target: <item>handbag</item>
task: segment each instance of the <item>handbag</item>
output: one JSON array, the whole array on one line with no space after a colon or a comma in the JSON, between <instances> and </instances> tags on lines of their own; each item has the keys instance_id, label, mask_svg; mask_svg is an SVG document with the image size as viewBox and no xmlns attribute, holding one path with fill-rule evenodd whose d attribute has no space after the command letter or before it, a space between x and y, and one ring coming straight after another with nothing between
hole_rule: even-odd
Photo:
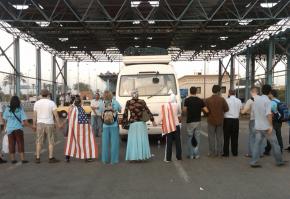
<instances>
[{"instance_id":1,"label":"handbag","mask_svg":"<svg viewBox=\"0 0 290 199\"><path fill-rule=\"evenodd\" d=\"M6 154L10 153L9 152L9 145L7 132L3 137L2 148L2 152Z\"/></svg>"},{"instance_id":2,"label":"handbag","mask_svg":"<svg viewBox=\"0 0 290 199\"><path fill-rule=\"evenodd\" d=\"M146 122L148 122L150 119L150 117L147 111L145 110L142 111L141 121Z\"/></svg>"}]
</instances>

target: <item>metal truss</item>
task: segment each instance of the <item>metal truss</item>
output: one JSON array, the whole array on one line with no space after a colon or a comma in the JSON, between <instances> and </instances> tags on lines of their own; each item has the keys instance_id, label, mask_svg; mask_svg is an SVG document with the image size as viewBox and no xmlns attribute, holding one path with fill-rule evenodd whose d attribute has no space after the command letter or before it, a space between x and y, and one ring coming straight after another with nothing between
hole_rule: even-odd
<instances>
[{"instance_id":1,"label":"metal truss","mask_svg":"<svg viewBox=\"0 0 290 199\"><path fill-rule=\"evenodd\" d=\"M139 6L131 7L132 0L118 0L114 1L94 0L52 0L48 1L42 0L0 0L0 28L37 46L68 61L84 61L103 62L122 61L121 53L129 46L138 46L143 47L150 46L167 48L174 61L208 60L220 58L232 54L240 52L248 46L258 42L260 37L272 34L272 30L267 29L272 25L280 29L284 26L276 22L285 20L289 15L290 0L281 0L272 8L265 9L260 6L261 0L247 0L243 1L227 0L158 0L158 6L152 6L149 0L141 0ZM27 9L14 9L15 4L28 6ZM59 41L63 38L67 38L67 41ZM222 36L227 39L221 40Z\"/></svg>"}]
</instances>

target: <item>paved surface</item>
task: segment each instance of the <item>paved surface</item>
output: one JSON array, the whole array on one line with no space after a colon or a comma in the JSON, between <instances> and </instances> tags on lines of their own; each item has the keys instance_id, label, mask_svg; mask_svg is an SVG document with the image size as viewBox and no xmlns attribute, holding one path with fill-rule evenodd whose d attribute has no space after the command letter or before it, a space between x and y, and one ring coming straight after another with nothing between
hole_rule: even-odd
<instances>
[{"instance_id":1,"label":"paved surface","mask_svg":"<svg viewBox=\"0 0 290 199\"><path fill-rule=\"evenodd\" d=\"M122 143L120 157L121 163L117 165L104 165L97 161L89 164L79 160L73 160L70 164L63 162L51 165L47 163L47 151L43 149L42 160L40 165L33 164L34 146L34 135L30 130L26 130L25 138L27 158L31 163L24 165L19 164L15 165L8 164L0 165L0 199L30 199L53 198L70 199L93 198L104 199L102 198L115 199L141 199L145 198L156 199L162 198L195 199L259 199L263 198L290 199L290 165L279 168L275 166L274 161L272 157L266 157L261 160L263 168L257 169L250 168L248 164L249 159L242 156L246 153L247 125L247 121L241 122L240 145L240 156L235 158L231 157L227 159L215 158L210 158L206 157L207 151L207 142L206 133L202 136L201 159L197 160L189 160L184 157L184 161L175 161L171 163L163 163L164 145L158 145L155 139L151 141L151 148L154 158L146 163L137 163L131 164L124 161L125 143ZM56 157L63 160L63 154L64 140L59 133L59 141L56 147ZM284 126L284 141L287 145L288 127ZM290 153L284 153L285 159L290 159ZM185 144L182 145L185 153ZM185 140L185 135L183 132L183 140ZM205 129L205 122L202 127Z\"/></svg>"}]
</instances>

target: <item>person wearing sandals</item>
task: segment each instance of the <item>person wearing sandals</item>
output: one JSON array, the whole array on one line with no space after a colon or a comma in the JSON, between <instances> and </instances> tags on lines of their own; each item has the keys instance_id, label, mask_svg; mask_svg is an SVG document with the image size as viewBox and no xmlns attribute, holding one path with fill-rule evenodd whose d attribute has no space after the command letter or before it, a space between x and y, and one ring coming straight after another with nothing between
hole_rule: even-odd
<instances>
[{"instance_id":1,"label":"person wearing sandals","mask_svg":"<svg viewBox=\"0 0 290 199\"><path fill-rule=\"evenodd\" d=\"M123 124L129 123L128 140L127 144L126 157L126 161L139 161L148 160L151 156L147 128L146 122L145 122L143 117L144 113L143 112L147 113L150 119L154 126L156 126L153 115L147 106L145 101L138 98L138 91L134 89L131 93L132 99L127 101L123 117ZM130 114L130 118L128 118L129 112Z\"/></svg>"},{"instance_id":2,"label":"person wearing sandals","mask_svg":"<svg viewBox=\"0 0 290 199\"><path fill-rule=\"evenodd\" d=\"M3 129L4 124L3 126L4 123L2 115L3 113L3 108L1 104L0 105L0 150L1 148L0 153L0 164L7 163L7 161L3 159L2 148L1 150L3 138L4 134L3 131L4 127Z\"/></svg>"},{"instance_id":3,"label":"person wearing sandals","mask_svg":"<svg viewBox=\"0 0 290 199\"><path fill-rule=\"evenodd\" d=\"M17 145L18 153L19 153L21 161L23 164L28 162L29 161L25 160L24 151L24 143L23 126L30 126L27 121L27 117L22 107L21 108L21 103L18 97L14 95L11 99L10 104L5 110L3 116L5 128L8 135L9 147L9 152L12 165L17 163L17 161L15 157L15 153L16 143Z\"/></svg>"}]
</instances>

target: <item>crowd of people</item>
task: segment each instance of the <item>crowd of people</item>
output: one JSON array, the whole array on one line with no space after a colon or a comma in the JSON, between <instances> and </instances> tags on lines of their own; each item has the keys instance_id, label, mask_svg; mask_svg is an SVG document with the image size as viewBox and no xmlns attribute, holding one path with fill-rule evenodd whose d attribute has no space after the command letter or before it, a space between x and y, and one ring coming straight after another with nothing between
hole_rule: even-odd
<instances>
[{"instance_id":1,"label":"crowd of people","mask_svg":"<svg viewBox=\"0 0 290 199\"><path fill-rule=\"evenodd\" d=\"M182 108L173 92L169 94L167 102L161 105L158 121L153 115L144 100L140 99L136 89L131 92L131 98L126 104L122 113L122 107L110 91L105 91L102 96L98 91L91 103L91 116L90 121L82 106L81 97L77 95L64 98L62 102L68 106L68 116L64 121L59 118L56 104L51 100L49 91L45 89L41 91L41 99L34 104L33 122L30 124L17 96L11 98L10 105L4 110L0 109L0 120L4 120L4 128L8 138L10 159L12 164L18 163L15 157L16 145L22 164L27 163L24 153L24 126L30 127L36 132L35 141L35 163L41 163L41 149L47 138L48 144L48 163L55 163L60 161L54 157L54 149L57 137L55 127L62 129L65 139L64 155L66 162L70 162L72 157L90 162L98 158L99 153L96 138L101 136L101 161L105 164L117 164L119 160L119 135L120 127L128 130L128 136L125 161L138 162L147 160L151 158L150 146L148 137L147 122L151 121L153 126L162 125L162 135L166 137L166 144L164 162L172 162L172 147L174 140L176 147L176 160L182 160L181 128L182 113L186 114L185 123L187 142L187 159L200 159L200 143L202 113L207 117L207 129L209 149L208 157L230 157L230 151L233 156L239 156L239 119L241 114L250 114L249 127L248 152L245 156L251 158L250 167L261 167L259 159L265 155L270 155L271 150L278 167L286 164L282 157L283 145L281 129L283 122L288 120L288 112L285 120L286 107L278 98L278 93L268 85L264 85L261 89L261 96L259 87L251 87L251 97L243 107L241 100L236 97L234 90L229 90L229 95L226 99L220 96L221 87L215 84L212 89L212 96L204 100L197 97L197 87L190 87L190 95L185 100ZM0 163L6 162L1 154ZM122 114L122 120L117 116Z\"/></svg>"}]
</instances>

